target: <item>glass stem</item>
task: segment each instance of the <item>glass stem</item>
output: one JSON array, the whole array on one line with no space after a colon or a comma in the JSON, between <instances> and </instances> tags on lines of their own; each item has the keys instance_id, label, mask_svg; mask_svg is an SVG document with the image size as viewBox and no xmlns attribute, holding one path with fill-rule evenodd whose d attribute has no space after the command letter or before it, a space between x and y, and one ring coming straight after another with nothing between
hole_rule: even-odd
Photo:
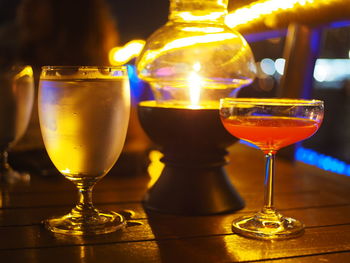
<instances>
[{"instance_id":1,"label":"glass stem","mask_svg":"<svg viewBox=\"0 0 350 263\"><path fill-rule=\"evenodd\" d=\"M274 173L275 153L273 152L269 152L265 154L266 162L265 172L264 191L265 192L264 199L264 208L267 209L274 209Z\"/></svg>"},{"instance_id":2,"label":"glass stem","mask_svg":"<svg viewBox=\"0 0 350 263\"><path fill-rule=\"evenodd\" d=\"M93 184L83 184L77 183L77 187L79 191L79 201L75 208L73 209L73 213L79 213L81 216L88 217L98 214L98 211L94 208L92 200L92 190L94 186L94 182Z\"/></svg>"}]
</instances>

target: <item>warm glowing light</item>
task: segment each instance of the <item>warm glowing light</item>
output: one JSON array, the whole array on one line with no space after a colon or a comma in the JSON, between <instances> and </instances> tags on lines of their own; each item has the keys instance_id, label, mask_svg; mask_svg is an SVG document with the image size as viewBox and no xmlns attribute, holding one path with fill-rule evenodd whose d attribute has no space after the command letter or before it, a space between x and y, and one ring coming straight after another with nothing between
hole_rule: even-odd
<instances>
[{"instance_id":1,"label":"warm glowing light","mask_svg":"<svg viewBox=\"0 0 350 263\"><path fill-rule=\"evenodd\" d=\"M199 72L201 67L200 63L195 63L193 66L193 72L191 72L188 78L189 93L190 101L191 104L190 105L191 108L199 108L199 104L201 91L201 88L203 84L202 82L203 82L199 74L197 73Z\"/></svg>"},{"instance_id":2,"label":"warm glowing light","mask_svg":"<svg viewBox=\"0 0 350 263\"><path fill-rule=\"evenodd\" d=\"M70 174L71 172L72 171L68 168L64 169L60 171L62 174Z\"/></svg>"},{"instance_id":3,"label":"warm glowing light","mask_svg":"<svg viewBox=\"0 0 350 263\"><path fill-rule=\"evenodd\" d=\"M210 14L198 16L197 15L193 15L192 12L182 12L178 14L183 20L188 21L196 21L211 20L215 20L221 17L222 16L222 12L211 12Z\"/></svg>"},{"instance_id":4,"label":"warm glowing light","mask_svg":"<svg viewBox=\"0 0 350 263\"><path fill-rule=\"evenodd\" d=\"M211 35L211 34L208 35L194 36L183 38L177 39L169 43L164 46L162 51L166 51L178 48L181 48L196 44L204 44L213 42L222 41L232 38L233 34L231 33L223 33L221 34L215 34Z\"/></svg>"},{"instance_id":5,"label":"warm glowing light","mask_svg":"<svg viewBox=\"0 0 350 263\"><path fill-rule=\"evenodd\" d=\"M164 167L164 163L163 163L160 161L163 156L163 154L159 151L155 150L151 150L149 154L149 159L150 161L149 165L147 169L148 173L150 176L150 180L148 184L148 188L151 188L153 185L158 179L159 178Z\"/></svg>"},{"instance_id":6,"label":"warm glowing light","mask_svg":"<svg viewBox=\"0 0 350 263\"><path fill-rule=\"evenodd\" d=\"M55 164L58 169L62 174L69 175L76 174L85 169L86 165L84 152L81 147L76 147L76 145L81 143L73 140L71 134L81 134L82 120L76 117L77 115L75 111L73 114L68 114L66 109L61 114L57 114L57 106L45 104L45 109L49 115L52 114L57 116L57 120L53 121L48 121L42 126L43 132L50 138L57 138L55 139L51 139L49 144L45 145L49 153L53 154L56 161ZM65 102L70 105L74 99L70 99ZM80 105L80 111L84 111L85 107ZM74 98L80 94L78 92L74 94ZM69 154L67 154L67 149L70 149ZM81 136L79 139L85 137Z\"/></svg>"},{"instance_id":7,"label":"warm glowing light","mask_svg":"<svg viewBox=\"0 0 350 263\"><path fill-rule=\"evenodd\" d=\"M198 62L193 65L193 69L195 72L199 72L201 68L201 64Z\"/></svg>"},{"instance_id":8,"label":"warm glowing light","mask_svg":"<svg viewBox=\"0 0 350 263\"><path fill-rule=\"evenodd\" d=\"M194 27L186 27L182 29L182 31L187 32L195 32L212 33L219 33L224 31L224 29L220 27L196 27L192 26Z\"/></svg>"},{"instance_id":9,"label":"warm glowing light","mask_svg":"<svg viewBox=\"0 0 350 263\"><path fill-rule=\"evenodd\" d=\"M134 40L129 42L122 47L116 47L112 49L109 53L109 58L111 65L121 65L125 64L133 58L138 56L141 52L145 44L145 40Z\"/></svg>"},{"instance_id":10,"label":"warm glowing light","mask_svg":"<svg viewBox=\"0 0 350 263\"><path fill-rule=\"evenodd\" d=\"M33 71L31 67L32 66L25 66L19 73L14 76L14 80L16 80L24 76L34 77L33 76Z\"/></svg>"},{"instance_id":11,"label":"warm glowing light","mask_svg":"<svg viewBox=\"0 0 350 263\"><path fill-rule=\"evenodd\" d=\"M159 50L151 50L147 51L144 55L145 58L144 61L149 61L155 59L162 54L167 51L181 48L187 47L192 45L205 44L213 42L224 41L228 39L230 39L234 36L236 36L232 33L222 33L220 34L211 34L198 36L194 36L177 39L174 40L168 43L162 48Z\"/></svg>"},{"instance_id":12,"label":"warm glowing light","mask_svg":"<svg viewBox=\"0 0 350 263\"><path fill-rule=\"evenodd\" d=\"M282 0L284 1L278 0L260 0L262 1L252 3L252 4L246 7L238 9L234 11L226 16L225 22L228 26L233 28L242 25L246 24L267 15L284 10L292 9L298 7L302 7L308 5L312 5L331 2L331 0Z\"/></svg>"}]
</instances>

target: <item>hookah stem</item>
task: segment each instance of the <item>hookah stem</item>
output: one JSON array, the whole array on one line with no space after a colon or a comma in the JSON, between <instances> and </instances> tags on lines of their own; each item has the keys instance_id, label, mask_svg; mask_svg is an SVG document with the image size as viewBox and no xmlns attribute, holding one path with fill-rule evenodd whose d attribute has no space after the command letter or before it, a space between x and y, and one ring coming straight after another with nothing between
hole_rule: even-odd
<instances>
[{"instance_id":1,"label":"hookah stem","mask_svg":"<svg viewBox=\"0 0 350 263\"><path fill-rule=\"evenodd\" d=\"M274 195L273 197L274 191L274 185L275 159L275 152L269 151L271 152L269 152L265 154L266 162L265 171L264 192L264 208L270 209L274 209Z\"/></svg>"}]
</instances>

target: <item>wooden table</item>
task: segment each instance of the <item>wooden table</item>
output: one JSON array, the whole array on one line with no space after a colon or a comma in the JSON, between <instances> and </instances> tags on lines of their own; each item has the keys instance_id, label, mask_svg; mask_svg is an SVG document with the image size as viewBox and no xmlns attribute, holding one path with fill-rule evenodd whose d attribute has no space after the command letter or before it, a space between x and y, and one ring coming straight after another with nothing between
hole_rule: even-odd
<instances>
[{"instance_id":1,"label":"wooden table","mask_svg":"<svg viewBox=\"0 0 350 263\"><path fill-rule=\"evenodd\" d=\"M98 208L118 211L133 210L135 214L129 224L124 230L109 234L92 237L74 237L50 234L40 223L43 219L68 212L76 200L76 192L72 183L57 174L46 176L32 174L30 185L0 186L0 262L114 262L266 262L333 262L350 262L350 178L328 172L300 163L292 163L278 159L276 170L276 206L283 214L298 218L307 225L305 234L299 238L281 241L262 241L244 238L232 233L231 222L235 217L258 210L262 207L263 193L263 176L264 162L262 152L241 144L236 144L230 150L231 163L227 167L232 181L246 202L246 208L233 214L191 217L157 214L144 211L141 201L146 191L150 178L146 174L130 175L113 169L94 189L94 202Z\"/></svg>"}]
</instances>

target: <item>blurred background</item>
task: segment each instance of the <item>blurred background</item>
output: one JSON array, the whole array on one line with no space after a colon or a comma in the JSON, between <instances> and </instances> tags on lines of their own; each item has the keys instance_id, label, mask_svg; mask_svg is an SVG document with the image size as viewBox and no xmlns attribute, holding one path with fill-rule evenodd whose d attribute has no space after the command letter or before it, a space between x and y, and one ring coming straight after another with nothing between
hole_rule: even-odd
<instances>
[{"instance_id":1,"label":"blurred background","mask_svg":"<svg viewBox=\"0 0 350 263\"><path fill-rule=\"evenodd\" d=\"M307 97L325 100L325 117L323 125L317 134L303 143L296 153L296 159L304 161L335 172L350 175L350 8L347 0L321 1L305 0L283 12L283 8L278 10L282 15L269 14L247 22L238 14L232 18L238 23L234 27L244 35L250 44L258 66L258 76L253 84L241 90L239 96L272 97L279 96L287 57L296 56L293 52L294 44L288 43L291 34L289 24L296 22L300 24L307 24L309 43L314 63L306 89L308 90ZM20 60L37 68L45 64L92 64L107 63L108 50L116 46L122 46L134 39L145 39L168 20L169 0L128 0L86 1L0 0L0 65L7 60ZM264 1L242 0L230 0L229 11L233 12L238 9ZM55 27L52 23L58 23L59 18L63 21L61 27L74 27L75 22L83 26L76 26L71 36L59 27ZM43 25L53 32L42 37L29 28L38 28L38 25ZM43 9L44 4L50 2L58 6L52 14L59 15L56 19ZM58 45L56 39L51 36L68 38ZM28 26L27 32L21 35L19 27ZM314 11L303 7L304 4L313 4ZM81 40L87 46L86 51L80 50ZM49 54L55 53L55 57L45 56L45 52ZM89 28L90 32L84 32L84 26ZM284 0L284 5L292 1ZM300 95L305 94L300 90ZM278 3L272 0L272 4ZM321 7L320 11L316 8Z\"/></svg>"}]
</instances>

